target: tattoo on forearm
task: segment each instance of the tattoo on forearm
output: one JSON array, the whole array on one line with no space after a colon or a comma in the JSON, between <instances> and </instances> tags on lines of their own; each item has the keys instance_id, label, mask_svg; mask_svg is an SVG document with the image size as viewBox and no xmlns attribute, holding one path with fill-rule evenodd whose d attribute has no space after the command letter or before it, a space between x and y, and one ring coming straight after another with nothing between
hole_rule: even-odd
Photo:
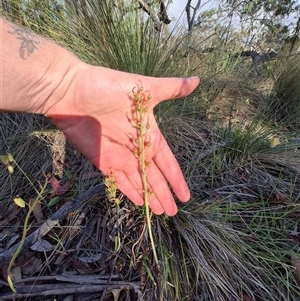
<instances>
[{"instance_id":1,"label":"tattoo on forearm","mask_svg":"<svg viewBox=\"0 0 300 301\"><path fill-rule=\"evenodd\" d=\"M13 25L10 26L13 28L13 31L8 31L8 33L15 35L21 42L21 44L19 50L20 57L25 60L26 59L38 48L38 45L42 44L46 41L38 35L25 28L20 27Z\"/></svg>"}]
</instances>

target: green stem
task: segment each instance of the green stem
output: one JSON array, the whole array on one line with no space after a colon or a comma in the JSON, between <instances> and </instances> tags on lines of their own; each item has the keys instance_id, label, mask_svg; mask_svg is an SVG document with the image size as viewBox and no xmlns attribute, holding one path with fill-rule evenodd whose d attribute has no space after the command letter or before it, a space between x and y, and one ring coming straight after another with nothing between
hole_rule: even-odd
<instances>
[{"instance_id":1,"label":"green stem","mask_svg":"<svg viewBox=\"0 0 300 301\"><path fill-rule=\"evenodd\" d=\"M140 141L140 161L141 173L143 185L143 196L145 205L146 215L147 226L149 234L150 241L152 246L153 254L156 265L160 264L159 263L153 236L151 224L151 218L149 204L149 194L147 180L146 175L145 156L146 152L145 147L145 138L144 140L147 131L146 130L144 134L143 132L143 121L144 121L143 117L142 112L138 112L140 113L141 121L141 126L139 127Z\"/></svg>"},{"instance_id":2,"label":"green stem","mask_svg":"<svg viewBox=\"0 0 300 301\"><path fill-rule=\"evenodd\" d=\"M40 193L37 189L33 183L27 175L23 170L14 159L13 161L14 163L18 168L24 176L28 181L31 186L35 191L40 198Z\"/></svg>"},{"instance_id":3,"label":"green stem","mask_svg":"<svg viewBox=\"0 0 300 301\"><path fill-rule=\"evenodd\" d=\"M47 187L48 181L45 181L45 183L40 192L38 190L38 195L37 197L31 206L28 205L29 209L26 215L23 227L22 235L20 243L16 251L13 255L10 261L7 271L8 277L7 275L7 280L9 285L11 289L14 293L18 293L14 286L12 278L12 268L24 244L27 232L27 228L30 216L35 207L37 203L42 197L42 195Z\"/></svg>"}]
</instances>

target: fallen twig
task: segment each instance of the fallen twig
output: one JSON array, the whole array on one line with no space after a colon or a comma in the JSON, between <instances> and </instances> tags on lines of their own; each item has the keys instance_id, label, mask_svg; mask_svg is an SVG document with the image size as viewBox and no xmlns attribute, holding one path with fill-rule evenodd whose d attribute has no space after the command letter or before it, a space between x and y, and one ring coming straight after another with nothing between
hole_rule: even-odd
<instances>
[{"instance_id":1,"label":"fallen twig","mask_svg":"<svg viewBox=\"0 0 300 301\"><path fill-rule=\"evenodd\" d=\"M34 285L34 287L28 286L30 285L25 285L17 287L18 293L17 294L9 293L0 294L1 300L11 300L16 298L40 296L58 295L62 295L84 293L92 293L101 292L106 289L111 290L129 290L133 289L139 296L139 301L141 293L139 290L139 284L137 283L120 282L119 284L109 285L108 287L105 285L93 285L87 284L78 286L78 284L54 284Z\"/></svg>"},{"instance_id":2,"label":"fallen twig","mask_svg":"<svg viewBox=\"0 0 300 301\"><path fill-rule=\"evenodd\" d=\"M89 275L83 274L85 275L56 275L46 276L30 277L22 279L18 281L15 281L15 284L21 283L23 284L27 282L46 282L53 281L68 282L84 284L106 284L108 279L113 279L120 278L120 276L111 274L101 274ZM121 282L116 280L111 280L110 283L113 284L118 284Z\"/></svg>"}]
</instances>

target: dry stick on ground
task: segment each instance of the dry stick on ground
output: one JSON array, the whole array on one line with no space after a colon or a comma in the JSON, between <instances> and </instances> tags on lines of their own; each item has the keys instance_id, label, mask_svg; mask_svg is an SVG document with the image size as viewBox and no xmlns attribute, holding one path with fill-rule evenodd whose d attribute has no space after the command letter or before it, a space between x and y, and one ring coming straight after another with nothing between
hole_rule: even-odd
<instances>
[{"instance_id":1,"label":"dry stick on ground","mask_svg":"<svg viewBox=\"0 0 300 301\"><path fill-rule=\"evenodd\" d=\"M75 199L71 200L63 206L41 225L39 229L38 229L28 236L26 238L22 247L26 248L31 245L32 245L47 234L54 226L56 226L59 221L63 219L71 212L79 208L93 197L103 195L105 194L105 187L103 183L95 186L89 189L85 192L80 195ZM19 243L18 243L0 254L0 269L4 265L8 263L12 256L16 251L18 247Z\"/></svg>"},{"instance_id":2,"label":"dry stick on ground","mask_svg":"<svg viewBox=\"0 0 300 301\"><path fill-rule=\"evenodd\" d=\"M45 287L42 285L38 286L34 286L34 292L29 292L33 287L26 285L24 293L20 293L14 294L10 293L1 296L1 300L9 300L17 298L40 296L62 295L84 293L96 293L101 292L108 287L105 285L93 285L87 284L78 286L78 284L69 285L64 284L60 285L52 285L53 289L50 288L51 285L47 285ZM133 283L127 283L121 282L117 286L116 284L108 286L109 291L118 290L134 290L138 296L138 300L141 301L142 299L142 295L137 285ZM36 292L36 288L38 288L42 291ZM48 286L48 289L44 289Z\"/></svg>"},{"instance_id":3,"label":"dry stick on ground","mask_svg":"<svg viewBox=\"0 0 300 301\"><path fill-rule=\"evenodd\" d=\"M36 276L23 278L17 281L15 281L15 284L23 284L23 285L28 282L30 283L39 281L40 282L52 282L56 281L65 282L69 282L83 284L105 284L107 283L107 279L112 279L110 284L116 284L121 282L116 279L120 279L120 275L114 274L94 274L90 275L88 274L78 275L60 274L60 275L38 276L38 279ZM4 283L5 286L8 283Z\"/></svg>"}]
</instances>

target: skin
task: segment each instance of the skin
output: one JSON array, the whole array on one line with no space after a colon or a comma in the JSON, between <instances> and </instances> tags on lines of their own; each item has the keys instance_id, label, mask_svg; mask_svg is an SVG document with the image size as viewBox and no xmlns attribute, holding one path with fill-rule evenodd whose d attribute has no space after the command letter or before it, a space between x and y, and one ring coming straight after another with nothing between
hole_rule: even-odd
<instances>
[{"instance_id":1,"label":"skin","mask_svg":"<svg viewBox=\"0 0 300 301\"><path fill-rule=\"evenodd\" d=\"M1 65L0 84L1 91L0 100L0 112L27 112L43 114L51 119L73 145L102 172L107 173L112 170L118 182L118 187L135 205L143 205L141 176L138 171L138 163L128 146L130 142L130 135L136 135L135 131L128 119L132 104L131 93L134 86L139 86L142 81L144 89L151 91L152 98L148 107L150 128L148 132L151 142L151 146L147 152L147 161L151 162L147 177L148 183L154 194L150 199L150 207L155 214L165 213L170 216L177 214L177 207L170 189L169 185L181 202L189 201L190 193L177 161L172 153L158 127L153 114L153 108L159 103L165 100L186 97L199 85L199 77L186 78L157 78L138 75L86 64L62 47L0 18Z\"/></svg>"}]
</instances>

